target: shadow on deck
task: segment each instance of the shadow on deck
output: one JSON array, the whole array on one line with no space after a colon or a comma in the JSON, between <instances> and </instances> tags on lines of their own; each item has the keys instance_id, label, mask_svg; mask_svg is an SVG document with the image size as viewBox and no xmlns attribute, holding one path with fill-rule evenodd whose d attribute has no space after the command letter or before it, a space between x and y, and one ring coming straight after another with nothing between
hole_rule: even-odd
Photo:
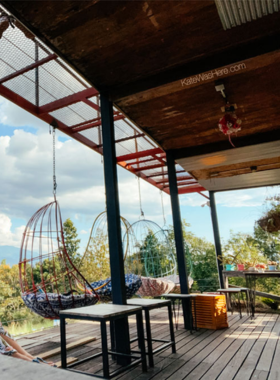
<instances>
[{"instance_id":1,"label":"shadow on deck","mask_svg":"<svg viewBox=\"0 0 280 380\"><path fill-rule=\"evenodd\" d=\"M197 380L201 379L206 380L232 380L267 379L272 380L280 378L280 343L279 339L280 327L280 316L273 314L257 314L255 320L251 320L245 315L241 320L238 314L229 315L229 328L221 330L207 330L201 329L192 333L183 329L182 319L179 323L179 329L175 332L177 353L172 355L171 348L166 349L155 356L155 368L149 368L147 373L142 373L140 365L116 378L123 380L162 380L167 379L171 380L190 379ZM68 323L67 328L67 344L91 336L96 336L96 341L68 350L68 357L73 357L81 359L101 351L101 345L99 324L90 322ZM51 329L27 335L19 339L19 343L23 346L32 354L36 356L60 346L60 335L59 326ZM151 314L152 333L155 338L160 339L169 338L167 320L167 313L155 310ZM78 365L74 368L92 374L102 374L101 358ZM130 323L131 339L136 333L135 319L130 317ZM58 362L61 355L57 354L51 359ZM112 370L115 365L112 361ZM159 345L155 342L154 347Z\"/></svg>"}]
</instances>

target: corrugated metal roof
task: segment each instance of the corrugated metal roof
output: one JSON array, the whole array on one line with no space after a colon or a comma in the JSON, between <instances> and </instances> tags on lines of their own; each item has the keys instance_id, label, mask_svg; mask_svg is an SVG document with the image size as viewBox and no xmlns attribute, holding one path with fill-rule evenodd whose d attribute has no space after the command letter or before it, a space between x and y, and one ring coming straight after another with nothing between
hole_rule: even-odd
<instances>
[{"instance_id":1,"label":"corrugated metal roof","mask_svg":"<svg viewBox=\"0 0 280 380\"><path fill-rule=\"evenodd\" d=\"M280 7L280 0L215 0L216 5L224 30L226 30L257 19L273 13L279 11Z\"/></svg>"}]
</instances>

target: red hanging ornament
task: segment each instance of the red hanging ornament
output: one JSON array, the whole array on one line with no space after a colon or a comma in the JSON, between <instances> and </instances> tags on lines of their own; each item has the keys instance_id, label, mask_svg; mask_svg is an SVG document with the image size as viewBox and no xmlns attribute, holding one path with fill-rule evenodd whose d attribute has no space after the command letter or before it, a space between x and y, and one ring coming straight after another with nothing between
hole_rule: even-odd
<instances>
[{"instance_id":1,"label":"red hanging ornament","mask_svg":"<svg viewBox=\"0 0 280 380\"><path fill-rule=\"evenodd\" d=\"M235 147L231 140L231 134L236 133L241 130L241 125L242 121L236 116L234 106L229 106L231 107L226 107L224 116L219 120L218 126L221 132L228 136L230 142L233 147Z\"/></svg>"}]
</instances>

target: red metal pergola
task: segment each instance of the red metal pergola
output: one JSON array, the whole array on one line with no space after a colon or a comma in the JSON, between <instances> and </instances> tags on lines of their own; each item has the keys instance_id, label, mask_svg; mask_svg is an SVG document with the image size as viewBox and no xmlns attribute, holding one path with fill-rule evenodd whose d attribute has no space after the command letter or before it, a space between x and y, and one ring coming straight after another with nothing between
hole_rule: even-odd
<instances>
[{"instance_id":1,"label":"red metal pergola","mask_svg":"<svg viewBox=\"0 0 280 380\"><path fill-rule=\"evenodd\" d=\"M15 28L7 27L0 38L1 63L0 78L0 95L11 101L35 116L97 152L103 155L99 93L92 87L83 78L79 76L55 54L40 41L16 21ZM169 185L166 165L166 156L164 151L147 135L137 127L123 114L115 108L114 113L115 140L117 156L117 164L161 190L169 195ZM179 194L199 192L206 190L180 166L176 164L176 171Z\"/></svg>"}]
</instances>

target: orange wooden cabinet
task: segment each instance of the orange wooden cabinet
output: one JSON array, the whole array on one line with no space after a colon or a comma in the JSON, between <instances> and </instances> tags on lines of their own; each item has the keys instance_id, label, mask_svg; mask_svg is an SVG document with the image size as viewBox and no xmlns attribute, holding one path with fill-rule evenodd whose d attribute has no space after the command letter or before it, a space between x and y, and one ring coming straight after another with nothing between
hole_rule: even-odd
<instances>
[{"instance_id":1,"label":"orange wooden cabinet","mask_svg":"<svg viewBox=\"0 0 280 380\"><path fill-rule=\"evenodd\" d=\"M226 299L224 295L208 294L199 294L195 297L196 317L196 323L197 327L201 328L218 330L219 329L228 328L227 315ZM194 315L194 306L192 311Z\"/></svg>"}]
</instances>

